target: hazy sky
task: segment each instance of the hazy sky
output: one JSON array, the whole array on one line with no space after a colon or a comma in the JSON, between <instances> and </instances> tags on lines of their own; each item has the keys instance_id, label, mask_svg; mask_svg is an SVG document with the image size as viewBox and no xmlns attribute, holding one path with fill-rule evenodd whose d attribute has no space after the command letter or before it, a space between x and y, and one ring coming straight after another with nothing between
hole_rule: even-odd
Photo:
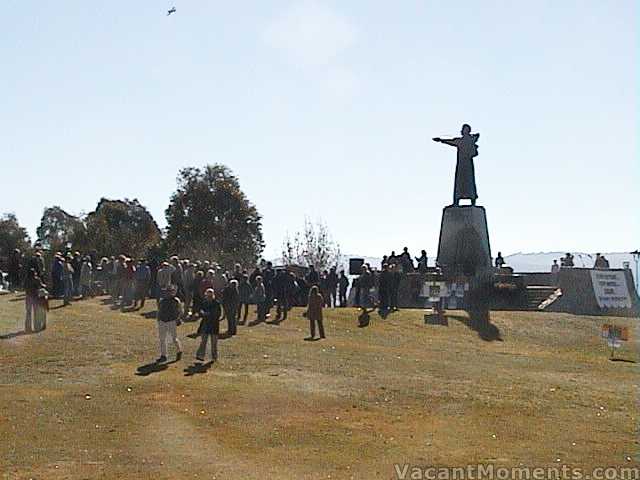
<instances>
[{"instance_id":1,"label":"hazy sky","mask_svg":"<svg viewBox=\"0 0 640 480\"><path fill-rule=\"evenodd\" d=\"M0 20L0 141L1 183L0 212L14 212L33 235L45 206L58 205L73 213L90 212L101 198L138 198L164 227L164 214L179 168L219 162L228 165L239 176L242 187L263 215L267 257L278 254L284 235L301 228L305 217L324 219L344 252L375 256L407 245L416 255L421 247L435 255L442 208L451 203L456 150L430 141L433 136L456 135L464 121L482 134L476 167L479 203L487 208L492 250L504 252L557 250L626 251L640 247L638 124L638 6L634 0L464 1L399 0L299 1L112 0L108 2L4 0ZM167 18L166 10L175 4L178 13Z\"/></svg>"}]
</instances>

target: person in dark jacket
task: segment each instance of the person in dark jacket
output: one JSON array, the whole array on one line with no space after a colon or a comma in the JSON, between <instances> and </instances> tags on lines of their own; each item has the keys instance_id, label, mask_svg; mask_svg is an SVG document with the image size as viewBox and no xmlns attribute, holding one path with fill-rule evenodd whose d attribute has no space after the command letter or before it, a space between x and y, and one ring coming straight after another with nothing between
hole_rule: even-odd
<instances>
[{"instance_id":1,"label":"person in dark jacket","mask_svg":"<svg viewBox=\"0 0 640 480\"><path fill-rule=\"evenodd\" d=\"M309 271L306 276L305 280L308 286L310 287L316 285L318 285L320 278L318 273L316 270L314 265L310 265L309 267Z\"/></svg>"},{"instance_id":2,"label":"person in dark jacket","mask_svg":"<svg viewBox=\"0 0 640 480\"><path fill-rule=\"evenodd\" d=\"M140 309L144 308L145 302L149 291L151 280L151 272L150 268L145 260L139 260L135 272L135 291L133 309L138 308L138 302L140 302Z\"/></svg>"},{"instance_id":3,"label":"person in dark jacket","mask_svg":"<svg viewBox=\"0 0 640 480\"><path fill-rule=\"evenodd\" d=\"M205 297L200 306L200 314L202 318L199 330L201 337L201 343L196 353L196 359L200 361L204 362L206 354L206 349L209 338L211 339L211 354L213 360L217 360L218 356L217 344L218 340L222 310L219 302L216 300L214 290L210 288L205 291Z\"/></svg>"},{"instance_id":4,"label":"person in dark jacket","mask_svg":"<svg viewBox=\"0 0 640 480\"><path fill-rule=\"evenodd\" d=\"M43 283L36 273L35 269L31 269L27 274L24 284L25 292L25 306L26 310L25 325L25 333L33 333L32 322L35 316L35 312L38 305L40 288L44 288Z\"/></svg>"},{"instance_id":5,"label":"person in dark jacket","mask_svg":"<svg viewBox=\"0 0 640 480\"><path fill-rule=\"evenodd\" d=\"M401 273L398 269L397 265L392 265L390 268L391 280L391 284L389 300L390 302L389 306L392 311L398 311L398 298L400 285L402 277Z\"/></svg>"},{"instance_id":6,"label":"person in dark jacket","mask_svg":"<svg viewBox=\"0 0 640 480\"><path fill-rule=\"evenodd\" d=\"M329 298L325 300L330 307L335 308L337 305L336 293L339 282L339 278L336 271L336 267L331 267L327 277L327 286Z\"/></svg>"},{"instance_id":7,"label":"person in dark jacket","mask_svg":"<svg viewBox=\"0 0 640 480\"><path fill-rule=\"evenodd\" d=\"M160 346L160 356L156 362L161 363L167 361L167 337L168 335L177 349L176 360L179 361L182 356L182 347L180 342L177 337L177 328L178 322L181 316L182 306L181 301L176 297L177 289L175 285L171 285L168 290L168 295L160 299L159 303L157 321Z\"/></svg>"},{"instance_id":8,"label":"person in dark jacket","mask_svg":"<svg viewBox=\"0 0 640 480\"><path fill-rule=\"evenodd\" d=\"M222 301L224 310L224 313L228 323L227 335L232 336L237 334L237 319L240 303L240 298L238 286L238 282L235 280L231 280L228 285L224 288Z\"/></svg>"},{"instance_id":9,"label":"person in dark jacket","mask_svg":"<svg viewBox=\"0 0 640 480\"><path fill-rule=\"evenodd\" d=\"M348 278L345 274L345 270L341 270L338 282L339 295L339 299L340 307L347 307L347 293L350 283Z\"/></svg>"},{"instance_id":10,"label":"person in dark jacket","mask_svg":"<svg viewBox=\"0 0 640 480\"><path fill-rule=\"evenodd\" d=\"M310 335L309 340L315 339L315 335L316 325L318 328L321 340L325 338L325 333L323 325L323 309L325 301L319 291L319 287L315 285L311 287L309 294L307 315L310 322Z\"/></svg>"},{"instance_id":11,"label":"person in dark jacket","mask_svg":"<svg viewBox=\"0 0 640 480\"><path fill-rule=\"evenodd\" d=\"M393 286L393 280L392 275L387 264L382 265L382 270L379 277L379 285L378 289L379 305L380 311L385 314L389 309L391 293Z\"/></svg>"}]
</instances>

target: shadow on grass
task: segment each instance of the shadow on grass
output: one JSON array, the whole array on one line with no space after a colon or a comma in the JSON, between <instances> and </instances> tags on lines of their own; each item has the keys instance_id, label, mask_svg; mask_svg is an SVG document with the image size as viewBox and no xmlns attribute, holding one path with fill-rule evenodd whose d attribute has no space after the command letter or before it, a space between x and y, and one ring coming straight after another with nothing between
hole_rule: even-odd
<instances>
[{"instance_id":1,"label":"shadow on grass","mask_svg":"<svg viewBox=\"0 0 640 480\"><path fill-rule=\"evenodd\" d=\"M71 304L63 304L65 303L58 305L54 307L51 307L50 310L56 310L64 308L71 306Z\"/></svg>"},{"instance_id":2,"label":"shadow on grass","mask_svg":"<svg viewBox=\"0 0 640 480\"><path fill-rule=\"evenodd\" d=\"M137 376L148 376L152 374L164 371L168 369L169 365L176 363L180 360L176 359L170 362L165 362L161 363L155 362L143 365L137 368L136 373Z\"/></svg>"},{"instance_id":3,"label":"shadow on grass","mask_svg":"<svg viewBox=\"0 0 640 480\"><path fill-rule=\"evenodd\" d=\"M9 302L20 302L25 301L25 295L21 295L16 297L15 297L9 300Z\"/></svg>"},{"instance_id":4,"label":"shadow on grass","mask_svg":"<svg viewBox=\"0 0 640 480\"><path fill-rule=\"evenodd\" d=\"M206 363L195 363L191 365L184 369L185 376L194 376L194 375L207 373L213 364L214 360Z\"/></svg>"},{"instance_id":5,"label":"shadow on grass","mask_svg":"<svg viewBox=\"0 0 640 480\"><path fill-rule=\"evenodd\" d=\"M141 315L141 316L147 319L156 319L157 315L157 310L152 310L154 311L151 311L139 314Z\"/></svg>"},{"instance_id":6,"label":"shadow on grass","mask_svg":"<svg viewBox=\"0 0 640 480\"><path fill-rule=\"evenodd\" d=\"M635 364L638 363L634 360L625 359L619 358L610 358L609 361L614 362L618 362Z\"/></svg>"},{"instance_id":7,"label":"shadow on grass","mask_svg":"<svg viewBox=\"0 0 640 480\"><path fill-rule=\"evenodd\" d=\"M473 331L477 332L480 338L485 341L503 341L500 331L497 326L492 324L490 318L490 311L487 309L480 308L478 309L470 310L467 312L469 316L451 315L447 315L448 318L457 320L464 324Z\"/></svg>"},{"instance_id":8,"label":"shadow on grass","mask_svg":"<svg viewBox=\"0 0 640 480\"><path fill-rule=\"evenodd\" d=\"M9 333L9 334L0 335L0 340L9 340L18 337L22 336L31 335L38 333L37 331L33 331L29 332L23 330L23 331Z\"/></svg>"}]
</instances>

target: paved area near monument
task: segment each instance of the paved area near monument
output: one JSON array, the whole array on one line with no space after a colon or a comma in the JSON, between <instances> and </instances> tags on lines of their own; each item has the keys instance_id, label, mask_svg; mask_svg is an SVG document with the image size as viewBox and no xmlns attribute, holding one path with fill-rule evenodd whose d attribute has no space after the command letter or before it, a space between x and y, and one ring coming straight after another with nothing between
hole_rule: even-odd
<instances>
[{"instance_id":1,"label":"paved area near monument","mask_svg":"<svg viewBox=\"0 0 640 480\"><path fill-rule=\"evenodd\" d=\"M11 295L0 299L0 479L71 479L280 478L395 478L394 464L463 466L483 461L504 466L543 466L565 464L584 467L638 464L639 459L637 394L639 381L637 335L617 355L626 361L612 362L599 334L602 323L636 324L638 320L521 312L495 312L490 316L495 329L482 337L471 328L464 312L450 312L448 326L424 325L421 311L402 311L382 320L374 313L369 328L358 328L355 309L326 312L327 341L304 342L309 326L297 308L283 324L240 327L238 337L221 341L221 361L207 370L191 366L197 340L185 337L197 328L191 322L179 327L186 353L183 360L157 372L151 367L136 370L157 357L155 321L137 312L122 314L98 298L58 309L54 301L47 331L36 335L12 335L22 321L24 302Z\"/></svg>"}]
</instances>

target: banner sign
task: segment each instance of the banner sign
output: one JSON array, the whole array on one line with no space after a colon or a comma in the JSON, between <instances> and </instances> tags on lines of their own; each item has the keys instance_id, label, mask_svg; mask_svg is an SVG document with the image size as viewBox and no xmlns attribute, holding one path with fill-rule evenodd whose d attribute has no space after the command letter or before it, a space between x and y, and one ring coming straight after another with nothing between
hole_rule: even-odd
<instances>
[{"instance_id":1,"label":"banner sign","mask_svg":"<svg viewBox=\"0 0 640 480\"><path fill-rule=\"evenodd\" d=\"M632 304L624 272L620 271L595 270L590 271L595 296L599 307L602 308L631 308Z\"/></svg>"},{"instance_id":2,"label":"banner sign","mask_svg":"<svg viewBox=\"0 0 640 480\"><path fill-rule=\"evenodd\" d=\"M422 297L428 297L430 302L437 302L441 299L439 298L448 296L447 286L445 282L434 281L432 282L424 282L420 295Z\"/></svg>"}]
</instances>

